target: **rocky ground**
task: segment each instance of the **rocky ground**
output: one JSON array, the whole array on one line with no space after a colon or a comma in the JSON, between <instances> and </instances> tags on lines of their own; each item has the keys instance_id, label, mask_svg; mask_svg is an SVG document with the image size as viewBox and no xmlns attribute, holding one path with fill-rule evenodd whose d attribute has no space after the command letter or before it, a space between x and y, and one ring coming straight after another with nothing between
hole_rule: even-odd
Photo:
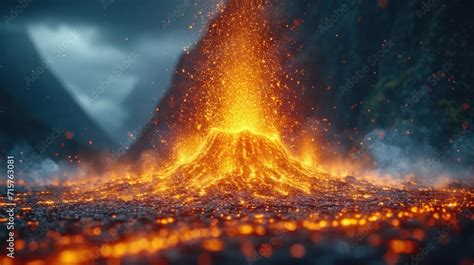
<instances>
[{"instance_id":1,"label":"rocky ground","mask_svg":"<svg viewBox=\"0 0 474 265\"><path fill-rule=\"evenodd\" d=\"M274 200L255 200L249 197L228 194L188 197L161 197L123 200L91 199L86 193L80 194L79 189L51 187L17 193L17 212L16 264L438 264L472 264L474 243L473 190L464 188L437 190L416 187L373 189L370 196L361 197L340 193ZM0 235L3 242L6 238L6 229ZM6 222L6 216L2 216L2 222Z\"/></svg>"}]
</instances>

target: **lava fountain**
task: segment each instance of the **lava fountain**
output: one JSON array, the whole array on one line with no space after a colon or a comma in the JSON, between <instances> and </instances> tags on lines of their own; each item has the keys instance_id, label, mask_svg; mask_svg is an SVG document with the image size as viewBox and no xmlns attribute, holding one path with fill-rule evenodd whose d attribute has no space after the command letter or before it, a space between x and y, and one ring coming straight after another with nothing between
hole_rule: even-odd
<instances>
[{"instance_id":1,"label":"lava fountain","mask_svg":"<svg viewBox=\"0 0 474 265\"><path fill-rule=\"evenodd\" d=\"M284 74L278 58L279 50L276 41L276 37L272 37L265 1L250 1L246 2L230 1L226 11L210 25L208 32L202 43L202 52L204 56L195 62L195 66L199 71L198 75L189 74L189 78L196 79L200 86L190 88L186 93L180 111L180 119L189 126L206 132L204 143L196 145L180 145L177 151L187 153L175 164L154 176L162 180L162 187L173 187L180 183L186 183L185 190L193 190L205 195L209 190L234 191L253 191L255 196L287 195L291 193L310 193L316 173L302 163L287 150L280 139L280 132L291 127L288 113L282 113L282 104L295 105L290 99L284 99L290 88L280 80L289 74ZM170 181L170 185L163 184ZM187 69L182 69L183 74Z\"/></svg>"},{"instance_id":2,"label":"lava fountain","mask_svg":"<svg viewBox=\"0 0 474 265\"><path fill-rule=\"evenodd\" d=\"M251 1L245 2L231 1L224 12L211 23L200 47L203 56L194 62L194 68L197 76L190 76L191 79L196 79L196 86L190 88L186 93L183 99L184 103L179 111L181 121L190 122L186 125L199 129L204 126L204 129L217 128L237 133L244 130L270 135L278 133L284 124L281 118L285 117L279 110L283 103L282 98L283 90L289 88L283 86L280 81L281 76L276 39L272 37L268 20L268 12L265 7L265 1ZM187 69L181 69L184 73Z\"/></svg>"}]
</instances>

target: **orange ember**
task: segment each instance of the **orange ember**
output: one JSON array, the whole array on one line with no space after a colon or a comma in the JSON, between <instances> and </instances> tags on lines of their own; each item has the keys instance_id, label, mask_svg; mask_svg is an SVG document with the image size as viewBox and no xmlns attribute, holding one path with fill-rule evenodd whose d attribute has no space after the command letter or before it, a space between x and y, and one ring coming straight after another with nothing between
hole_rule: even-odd
<instances>
[{"instance_id":1,"label":"orange ember","mask_svg":"<svg viewBox=\"0 0 474 265\"><path fill-rule=\"evenodd\" d=\"M226 11L211 24L201 47L203 56L194 64L198 75L190 77L192 79L196 78L199 85L190 89L185 96L181 114L188 119L190 123L199 128L204 125L208 128L218 128L233 131L249 130L260 133L275 133L282 127L279 110L282 103L281 97L284 86L280 83L278 70L277 49L275 41L271 35L264 1L231 1ZM188 118L190 105L199 112L193 113Z\"/></svg>"},{"instance_id":2,"label":"orange ember","mask_svg":"<svg viewBox=\"0 0 474 265\"><path fill-rule=\"evenodd\" d=\"M232 132L213 129L208 136L204 145L188 161L174 166L166 175L162 177L164 181L171 181L170 185L163 185L163 187L178 187L184 183L184 190L193 191L205 194L211 191L224 193L240 191L253 191L255 196L287 195L291 193L309 193L311 184L314 180L311 171L290 155L277 137L272 138L246 130L238 132Z\"/></svg>"},{"instance_id":3,"label":"orange ember","mask_svg":"<svg viewBox=\"0 0 474 265\"><path fill-rule=\"evenodd\" d=\"M288 124L280 110L284 101L285 93L290 88L278 79L283 75L278 59L278 49L275 39L271 36L266 7L266 1L241 2L231 1L225 12L210 24L207 35L202 42L202 57L195 64L199 76L190 75L191 79L197 78L199 86L192 87L185 95L180 112L181 118L189 120L188 126L195 126L197 130L208 130L202 144L202 138L192 134L181 135L176 147L178 156L173 166L153 175L160 180L160 189L164 191L181 183L186 183L185 190L198 192L201 196L211 191L251 191L256 196L286 195L297 192L309 193L316 174L286 150L280 139L280 133Z\"/></svg>"}]
</instances>

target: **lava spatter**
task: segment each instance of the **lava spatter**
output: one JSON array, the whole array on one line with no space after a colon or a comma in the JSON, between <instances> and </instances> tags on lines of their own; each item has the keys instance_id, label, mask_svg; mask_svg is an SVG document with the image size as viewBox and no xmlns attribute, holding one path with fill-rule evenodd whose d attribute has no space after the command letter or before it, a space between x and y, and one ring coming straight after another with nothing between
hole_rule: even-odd
<instances>
[{"instance_id":1,"label":"lava spatter","mask_svg":"<svg viewBox=\"0 0 474 265\"><path fill-rule=\"evenodd\" d=\"M277 137L273 138L247 130L235 132L213 129L207 137L204 144L198 151L193 158L183 164L177 164L164 180L175 183L164 186L183 186L182 190L195 191L201 194L206 194L212 192L225 192L248 191L257 196L286 195L301 193L309 194L313 183L318 181L316 174L304 166L285 149Z\"/></svg>"}]
</instances>

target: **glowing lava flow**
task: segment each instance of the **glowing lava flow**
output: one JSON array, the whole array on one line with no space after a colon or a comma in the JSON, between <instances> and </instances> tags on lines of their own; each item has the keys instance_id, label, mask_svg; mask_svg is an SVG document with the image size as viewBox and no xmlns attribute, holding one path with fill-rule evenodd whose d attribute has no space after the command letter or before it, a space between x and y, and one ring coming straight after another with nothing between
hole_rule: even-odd
<instances>
[{"instance_id":1,"label":"glowing lava flow","mask_svg":"<svg viewBox=\"0 0 474 265\"><path fill-rule=\"evenodd\" d=\"M252 191L256 196L285 195L292 193L309 193L311 184L314 180L310 171L302 166L300 162L293 158L289 154L281 144L278 138L270 138L265 135L254 133L250 131L231 132L213 129L208 136L205 143L190 161L176 166L169 174L174 187L184 182L184 189L197 191L201 194L205 194L211 191L224 193L240 191Z\"/></svg>"},{"instance_id":2,"label":"glowing lava flow","mask_svg":"<svg viewBox=\"0 0 474 265\"><path fill-rule=\"evenodd\" d=\"M192 73L190 79L198 78L200 86L192 88L186 94L180 114L182 119L189 121L189 125L200 129L204 126L208 133L204 138L204 144L183 147L194 151L173 166L155 175L161 180L162 187L174 187L185 182L185 190L197 192L202 195L211 191L250 191L257 196L287 195L297 193L310 193L316 174L307 168L287 151L280 140L279 133L288 124L280 110L283 96L288 87L278 80L282 75L277 58L277 47L274 39L270 33L270 26L266 18L265 1L243 2L231 1L226 11L210 25L208 33L202 43L202 52L205 56L195 63L199 76L195 77ZM190 105L199 111L190 115ZM290 106L292 101L287 101Z\"/></svg>"}]
</instances>

